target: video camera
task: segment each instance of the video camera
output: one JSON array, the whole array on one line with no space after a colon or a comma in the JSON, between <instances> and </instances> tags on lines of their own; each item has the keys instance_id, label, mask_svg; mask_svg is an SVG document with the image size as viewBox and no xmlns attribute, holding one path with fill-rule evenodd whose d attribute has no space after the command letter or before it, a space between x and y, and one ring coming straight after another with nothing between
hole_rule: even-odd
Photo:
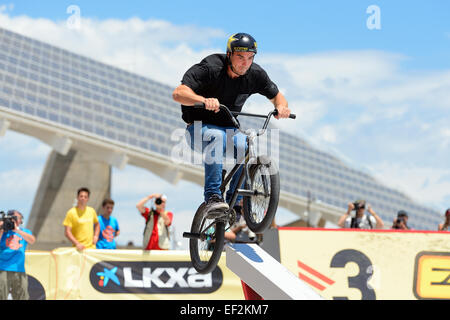
<instances>
[{"instance_id":1,"label":"video camera","mask_svg":"<svg viewBox=\"0 0 450 320\"><path fill-rule=\"evenodd\" d=\"M17 217L18 216L14 216L14 212L8 212L8 214L4 214L6 213L2 211L0 213L0 221L4 222L3 223L2 229L6 232L10 231L15 229L15 223L18 222Z\"/></svg>"}]
</instances>

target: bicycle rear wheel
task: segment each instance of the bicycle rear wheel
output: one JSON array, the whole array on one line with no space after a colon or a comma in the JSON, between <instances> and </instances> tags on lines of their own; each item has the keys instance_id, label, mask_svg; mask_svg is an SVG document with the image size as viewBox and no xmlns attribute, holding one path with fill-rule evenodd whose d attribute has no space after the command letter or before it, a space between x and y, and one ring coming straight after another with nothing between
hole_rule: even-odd
<instances>
[{"instance_id":1,"label":"bicycle rear wheel","mask_svg":"<svg viewBox=\"0 0 450 320\"><path fill-rule=\"evenodd\" d=\"M191 233L199 235L199 238L190 238L190 254L192 263L197 272L204 274L212 272L217 265L221 256L224 244L224 232L225 224L219 220L205 218L205 209L206 205L204 202L197 210L192 223L191 229Z\"/></svg>"},{"instance_id":2,"label":"bicycle rear wheel","mask_svg":"<svg viewBox=\"0 0 450 320\"><path fill-rule=\"evenodd\" d=\"M249 172L250 175L249 180L250 190L254 191L257 195L249 196L244 196L243 203L244 217L249 228L256 233L262 233L270 226L275 216L279 201L280 183L279 172L271 160L266 157L259 157L257 164L250 165Z\"/></svg>"}]
</instances>

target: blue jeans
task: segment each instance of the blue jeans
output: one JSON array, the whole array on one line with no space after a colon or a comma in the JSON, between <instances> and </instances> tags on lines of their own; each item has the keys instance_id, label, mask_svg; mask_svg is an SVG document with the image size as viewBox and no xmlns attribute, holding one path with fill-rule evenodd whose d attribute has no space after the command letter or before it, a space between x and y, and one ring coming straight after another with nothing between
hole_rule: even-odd
<instances>
[{"instance_id":1,"label":"blue jeans","mask_svg":"<svg viewBox=\"0 0 450 320\"><path fill-rule=\"evenodd\" d=\"M187 127L186 132L186 139L191 149L205 155L204 167L205 169L204 194L205 203L214 194L221 195L220 186L222 182L222 177L223 161L226 155L232 155L238 164L243 162L245 157L245 153L247 149L246 136L233 127L224 127L208 124L204 124L200 122L196 122ZM226 202L230 200L233 192L236 188L243 167L241 167L232 178L229 189L226 194ZM243 197L238 196L236 202L237 205ZM232 145L234 150L229 150ZM196 138L201 141L195 141ZM229 147L227 151L227 143Z\"/></svg>"}]
</instances>

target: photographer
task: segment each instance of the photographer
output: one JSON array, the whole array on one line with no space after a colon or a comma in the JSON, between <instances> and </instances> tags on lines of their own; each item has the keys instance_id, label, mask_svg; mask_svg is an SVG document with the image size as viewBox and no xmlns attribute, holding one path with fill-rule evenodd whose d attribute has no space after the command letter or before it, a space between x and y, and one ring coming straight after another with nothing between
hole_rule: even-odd
<instances>
[{"instance_id":1,"label":"photographer","mask_svg":"<svg viewBox=\"0 0 450 320\"><path fill-rule=\"evenodd\" d=\"M408 215L406 211L402 210L399 210L397 214L397 218L393 221L393 225L392 225L391 229L406 230L410 230L409 226L407 224L408 219Z\"/></svg>"},{"instance_id":2,"label":"photographer","mask_svg":"<svg viewBox=\"0 0 450 320\"><path fill-rule=\"evenodd\" d=\"M368 203L367 210L369 214L365 214L366 204L364 200L359 200L352 203L348 203L348 209L346 213L339 219L338 226L342 228L372 229L382 229L384 226L384 224L380 217L374 211ZM352 211L355 211L355 213L352 217Z\"/></svg>"},{"instance_id":3,"label":"photographer","mask_svg":"<svg viewBox=\"0 0 450 320\"><path fill-rule=\"evenodd\" d=\"M169 249L170 243L169 232L168 227L172 224L173 218L173 213L165 210L167 198L165 195L159 194L152 194L142 199L137 203L136 207L146 221L143 240L143 248L146 250L165 250ZM152 199L154 199L155 208L151 208L145 207L145 204Z\"/></svg>"},{"instance_id":4,"label":"photographer","mask_svg":"<svg viewBox=\"0 0 450 320\"><path fill-rule=\"evenodd\" d=\"M14 300L29 300L28 289L28 279L25 270L25 252L28 244L32 245L36 241L30 230L20 227L23 222L23 216L18 210L10 210L0 221L0 300L7 300L10 291Z\"/></svg>"}]
</instances>

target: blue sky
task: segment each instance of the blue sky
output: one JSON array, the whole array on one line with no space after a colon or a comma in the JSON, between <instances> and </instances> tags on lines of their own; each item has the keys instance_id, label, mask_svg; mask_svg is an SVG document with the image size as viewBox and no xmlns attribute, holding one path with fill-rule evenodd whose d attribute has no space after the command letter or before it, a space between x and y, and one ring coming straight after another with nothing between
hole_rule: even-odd
<instances>
[{"instance_id":1,"label":"blue sky","mask_svg":"<svg viewBox=\"0 0 450 320\"><path fill-rule=\"evenodd\" d=\"M297 122L286 123L286 130L301 136L317 147L334 154L356 168L366 171L385 184L403 191L419 202L442 212L450 206L450 172L448 157L450 153L450 97L450 2L446 1L285 1L179 1L0 1L0 26L155 79L175 87L185 70L207 54L224 50L227 37L236 32L248 32L257 39L259 50L256 62L262 65L285 94L293 111L299 115ZM3 204L30 212L33 196L25 199L19 195L35 193L50 148L34 139L9 132L0 141L0 150L9 156L0 158L0 178L15 182L0 185ZM128 223L129 231L123 233L122 243L133 233L133 224L138 226L140 235L142 221L135 220L134 204L148 193L156 192L156 184L173 200L172 209L184 223L178 229L187 228L193 211L201 198L201 188L184 182L175 187L165 183L150 173L128 166L123 172L114 168L113 195L119 202L115 212L127 221L130 214L134 217ZM75 4L81 9L82 27L79 31L67 30L66 21L70 16L66 8ZM369 30L365 24L370 15L365 11L371 4L380 8L381 30ZM186 198L176 199L188 189L193 204L186 205ZM250 110L263 100L257 98L247 104ZM286 212L281 218L287 220L294 218Z\"/></svg>"},{"instance_id":2,"label":"blue sky","mask_svg":"<svg viewBox=\"0 0 450 320\"><path fill-rule=\"evenodd\" d=\"M189 1L180 0L170 1L35 1L13 1L14 7L11 16L26 15L35 18L48 18L54 20L67 20L66 9L72 4L80 7L82 16L103 20L112 18L125 19L136 17L143 19L160 19L170 21L175 24L219 28L229 34L242 30L254 35L258 40L260 48L266 52L307 53L328 50L375 49L405 52L415 59L411 67L420 68L439 68L450 65L449 59L450 49L448 44L450 29L449 15L450 3L444 0L420 1L382 1L378 0L316 1L229 1L224 2L203 0ZM369 15L365 10L371 5L377 5L381 10L381 30L371 31L366 28L366 21ZM215 39L217 46L221 44L219 39Z\"/></svg>"}]
</instances>

